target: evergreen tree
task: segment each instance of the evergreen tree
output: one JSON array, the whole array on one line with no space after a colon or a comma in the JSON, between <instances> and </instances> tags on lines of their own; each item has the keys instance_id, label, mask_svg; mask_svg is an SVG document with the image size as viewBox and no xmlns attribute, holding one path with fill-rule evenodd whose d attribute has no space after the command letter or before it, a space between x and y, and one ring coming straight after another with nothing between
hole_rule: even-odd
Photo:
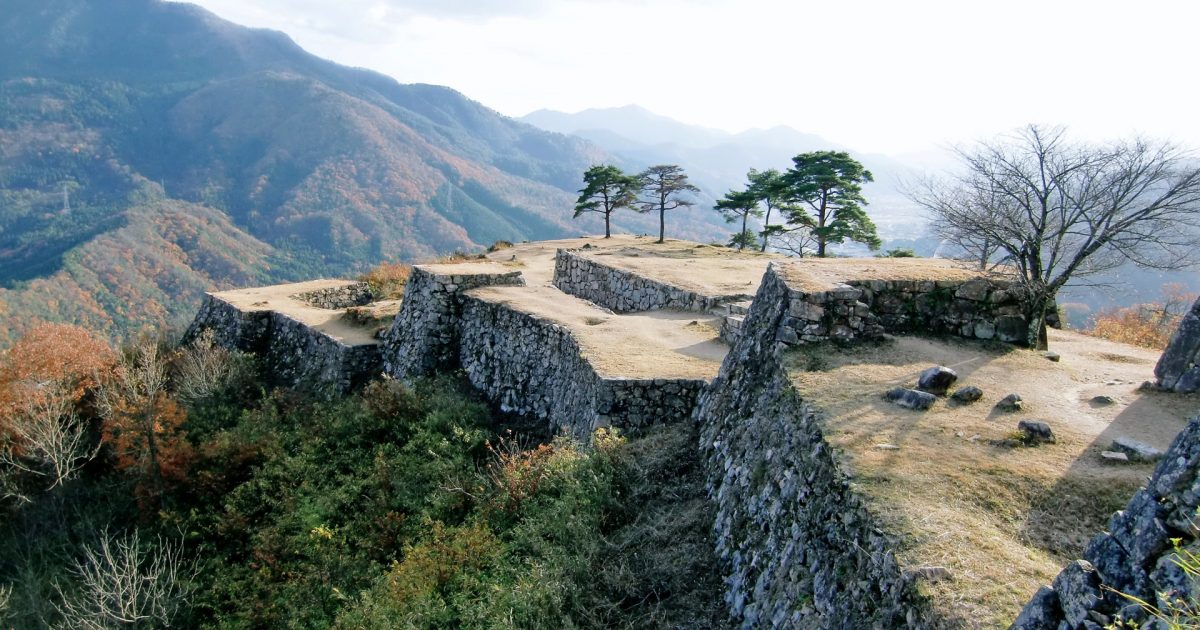
<instances>
[{"instance_id":1,"label":"evergreen tree","mask_svg":"<svg viewBox=\"0 0 1200 630\"><path fill-rule=\"evenodd\" d=\"M882 245L875 226L862 208L867 203L861 192L861 183L873 181L873 175L845 152L821 151L801 154L793 158L793 166L783 176L788 201L795 205L787 211L791 222L799 225L810 226L817 242L817 256L826 257L826 246L830 243L838 244L848 240L865 244L873 251Z\"/></svg>"},{"instance_id":2,"label":"evergreen tree","mask_svg":"<svg viewBox=\"0 0 1200 630\"><path fill-rule=\"evenodd\" d=\"M658 211L660 220L660 231L658 243L663 243L665 238L665 211L683 207L693 208L695 201L680 196L684 193L698 193L700 189L688 182L688 176L679 165L655 165L637 175L644 199L638 202L642 212Z\"/></svg>"},{"instance_id":3,"label":"evergreen tree","mask_svg":"<svg viewBox=\"0 0 1200 630\"><path fill-rule=\"evenodd\" d=\"M741 219L741 230L733 236L729 246L742 250L748 245L753 246L756 241L755 235L747 229L747 221L750 216L761 217L763 213L759 206L759 199L757 194L751 190L730 191L721 199L717 201L714 209L722 214L728 224Z\"/></svg>"},{"instance_id":4,"label":"evergreen tree","mask_svg":"<svg viewBox=\"0 0 1200 630\"><path fill-rule=\"evenodd\" d=\"M597 165L588 169L584 174L585 187L579 191L580 195L575 206L573 218L577 218L585 212L596 212L604 215L605 227L605 238L611 238L611 216L619 208L632 208L636 200L639 184L639 178L624 173L620 168L612 165Z\"/></svg>"}]
</instances>

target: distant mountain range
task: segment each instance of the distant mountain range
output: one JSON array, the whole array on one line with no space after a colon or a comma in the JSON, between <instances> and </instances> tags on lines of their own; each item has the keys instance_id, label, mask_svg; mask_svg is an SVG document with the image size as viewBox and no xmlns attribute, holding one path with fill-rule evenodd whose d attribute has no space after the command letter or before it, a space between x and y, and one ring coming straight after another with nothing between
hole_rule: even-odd
<instances>
[{"instance_id":1,"label":"distant mountain range","mask_svg":"<svg viewBox=\"0 0 1200 630\"><path fill-rule=\"evenodd\" d=\"M592 142L615 156L627 168L636 170L652 164L670 163L682 165L706 194L706 203L730 190L745 188L747 171L751 168L788 168L794 155L810 151L827 150L847 150L871 171L876 181L864 189L870 205L868 210L885 238L915 239L925 235L925 219L899 191L902 181L916 172L888 156L862 153L815 135L784 126L733 133L687 124L656 114L636 105L623 107L591 109L572 114L542 109L523 116L521 120L546 130L572 135Z\"/></svg>"},{"instance_id":2,"label":"distant mountain range","mask_svg":"<svg viewBox=\"0 0 1200 630\"><path fill-rule=\"evenodd\" d=\"M507 240L540 239L600 231L594 217L573 221L570 212L585 168L613 158L587 140L547 132L496 113L447 87L403 84L374 72L344 67L308 54L281 33L236 26L192 5L148 0L0 0L0 347L37 319L76 322L120 335L145 325L186 321L201 291L254 283L353 273L383 259L411 260ZM713 219L676 226L674 235L706 240L722 232ZM652 232L654 218L625 212L616 222L625 231Z\"/></svg>"}]
</instances>

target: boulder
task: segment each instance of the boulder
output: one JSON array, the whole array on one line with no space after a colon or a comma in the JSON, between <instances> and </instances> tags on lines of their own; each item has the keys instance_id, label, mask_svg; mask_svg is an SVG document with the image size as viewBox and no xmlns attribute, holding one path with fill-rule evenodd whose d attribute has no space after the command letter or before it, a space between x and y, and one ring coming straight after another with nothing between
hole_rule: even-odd
<instances>
[{"instance_id":1,"label":"boulder","mask_svg":"<svg viewBox=\"0 0 1200 630\"><path fill-rule=\"evenodd\" d=\"M1196 299L1189 313L1184 316L1157 364L1154 371L1158 384L1162 389L1183 392L1200 391L1200 299Z\"/></svg>"},{"instance_id":2,"label":"boulder","mask_svg":"<svg viewBox=\"0 0 1200 630\"><path fill-rule=\"evenodd\" d=\"M1058 596L1055 590L1048 586L1042 586L1023 609L1009 630L1055 630L1062 619L1062 613Z\"/></svg>"},{"instance_id":3,"label":"boulder","mask_svg":"<svg viewBox=\"0 0 1200 630\"><path fill-rule=\"evenodd\" d=\"M1056 439L1051 429L1047 423L1035 420L1021 420L1018 424L1018 429L1022 434L1022 441L1030 445L1036 445L1044 443L1054 443Z\"/></svg>"},{"instance_id":4,"label":"boulder","mask_svg":"<svg viewBox=\"0 0 1200 630\"><path fill-rule=\"evenodd\" d=\"M1013 393L1007 395L1000 400L995 406L999 410L1007 412L1015 412L1020 410L1023 408L1022 397L1018 394Z\"/></svg>"},{"instance_id":5,"label":"boulder","mask_svg":"<svg viewBox=\"0 0 1200 630\"><path fill-rule=\"evenodd\" d=\"M1098 395L1089 400L1092 405L1097 406L1109 406L1116 403L1116 400L1110 396L1106 395Z\"/></svg>"},{"instance_id":6,"label":"boulder","mask_svg":"<svg viewBox=\"0 0 1200 630\"><path fill-rule=\"evenodd\" d=\"M902 407L915 410L922 411L929 409L937 400L934 395L925 392L904 388L898 387L886 392L885 397L890 401Z\"/></svg>"},{"instance_id":7,"label":"boulder","mask_svg":"<svg viewBox=\"0 0 1200 630\"><path fill-rule=\"evenodd\" d=\"M961 404L969 404L980 400L983 396L983 391L979 388L975 386L966 386L955 391L950 397L954 402Z\"/></svg>"},{"instance_id":8,"label":"boulder","mask_svg":"<svg viewBox=\"0 0 1200 630\"><path fill-rule=\"evenodd\" d=\"M949 388L957 381L958 377L957 373L952 369L941 366L934 366L923 371L919 377L918 382L917 389L937 395L944 395Z\"/></svg>"},{"instance_id":9,"label":"boulder","mask_svg":"<svg viewBox=\"0 0 1200 630\"><path fill-rule=\"evenodd\" d=\"M1115 439L1112 443L1111 447L1113 451L1123 453L1132 461L1143 462L1156 462L1163 458L1163 452L1149 445L1126 436L1122 436Z\"/></svg>"}]
</instances>

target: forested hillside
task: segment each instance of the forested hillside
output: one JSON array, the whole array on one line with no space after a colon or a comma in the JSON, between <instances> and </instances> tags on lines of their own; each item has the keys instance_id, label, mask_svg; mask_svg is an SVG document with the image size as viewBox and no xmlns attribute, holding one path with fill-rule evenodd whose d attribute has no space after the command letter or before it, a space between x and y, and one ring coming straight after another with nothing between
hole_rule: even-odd
<instances>
[{"instance_id":1,"label":"forested hillside","mask_svg":"<svg viewBox=\"0 0 1200 630\"><path fill-rule=\"evenodd\" d=\"M237 27L191 5L148 0L5 0L0 3L0 346L12 342L34 317L74 321L85 311L88 324L118 336L141 324L176 323L188 319L201 291L240 284L352 273L381 260L411 260L503 240L541 239L597 230L597 224L569 219L582 170L607 156L584 140L542 131L500 115L446 87L402 84L376 73L339 66L306 53L281 33ZM626 229L649 232L651 219L629 213L619 223ZM714 228L704 223L677 230L680 237L709 238ZM82 262L89 259L120 268L111 273Z\"/></svg>"}]
</instances>

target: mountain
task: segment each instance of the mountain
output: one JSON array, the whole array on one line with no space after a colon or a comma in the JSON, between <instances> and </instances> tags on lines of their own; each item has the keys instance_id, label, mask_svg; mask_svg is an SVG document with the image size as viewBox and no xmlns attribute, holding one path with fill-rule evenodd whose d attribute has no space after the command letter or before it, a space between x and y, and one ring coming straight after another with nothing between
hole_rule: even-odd
<instances>
[{"instance_id":1,"label":"mountain","mask_svg":"<svg viewBox=\"0 0 1200 630\"><path fill-rule=\"evenodd\" d=\"M143 325L185 321L203 291L242 284L354 273L382 260L411 260L492 243L598 232L600 224L592 217L573 222L570 213L583 170L612 156L586 140L548 132L506 117L444 86L403 84L374 72L341 66L306 53L283 33L237 26L193 5L153 0L0 0L0 347L38 318L63 321L87 320L118 336ZM654 218L627 213L616 222L620 230L652 232ZM710 224L681 225L677 236L708 239L719 232Z\"/></svg>"},{"instance_id":2,"label":"mountain","mask_svg":"<svg viewBox=\"0 0 1200 630\"><path fill-rule=\"evenodd\" d=\"M791 158L800 153L822 150L843 150L849 152L872 172L876 181L863 187L871 205L868 209L885 239L914 239L923 235L926 222L916 207L900 193L902 182L916 172L899 161L883 155L862 153L815 135L784 126L748 130L737 134L683 123L634 105L624 107L588 109L574 114L542 109L524 116L521 120L547 130L569 134L592 142L613 154L624 167L636 170L652 164L670 163L682 165L705 194L702 201L709 203L729 190L744 188L748 169L785 168L791 165Z\"/></svg>"}]
</instances>

